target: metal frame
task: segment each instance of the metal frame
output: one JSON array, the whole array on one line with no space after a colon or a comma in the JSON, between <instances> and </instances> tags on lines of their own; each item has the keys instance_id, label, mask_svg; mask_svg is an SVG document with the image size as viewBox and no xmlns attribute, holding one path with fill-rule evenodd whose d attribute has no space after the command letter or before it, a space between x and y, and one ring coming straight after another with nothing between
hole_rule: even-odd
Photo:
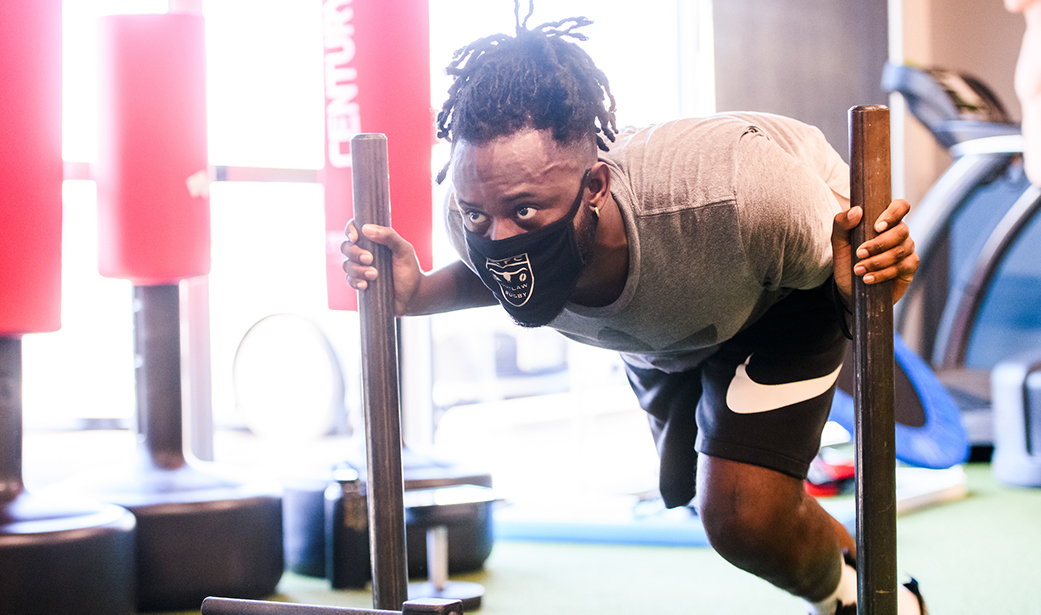
<instances>
[{"instance_id":1,"label":"metal frame","mask_svg":"<svg viewBox=\"0 0 1041 615\"><path fill-rule=\"evenodd\" d=\"M402 444L400 417L399 376L392 255L389 247L375 243L360 234L356 245L373 253L373 264L380 272L380 276L359 293L359 311L361 330L362 380L367 460L368 501L374 604L377 608L398 609L408 598L408 586L406 535L403 497ZM359 229L366 223L391 226L389 172L386 135L362 132L351 139L353 198L356 224Z\"/></svg>"},{"instance_id":2,"label":"metal frame","mask_svg":"<svg viewBox=\"0 0 1041 615\"><path fill-rule=\"evenodd\" d=\"M463 615L461 602L436 599L427 599L407 601L403 604L401 610L384 610L292 604L275 602L208 597L204 600L201 607L201 615L355 615Z\"/></svg>"},{"instance_id":3,"label":"metal frame","mask_svg":"<svg viewBox=\"0 0 1041 615\"><path fill-rule=\"evenodd\" d=\"M892 282L868 285L858 276L853 276L854 347L855 461L857 570L858 576L858 614L897 615L896 505L893 304ZM872 224L889 205L891 194L889 109L880 105L854 107L849 110L851 206L863 208L863 218L851 234L852 260L856 264L856 246L877 236Z\"/></svg>"},{"instance_id":4,"label":"metal frame","mask_svg":"<svg viewBox=\"0 0 1041 615\"><path fill-rule=\"evenodd\" d=\"M950 298L945 306L936 335L936 342L932 356L934 365L939 369L959 367L964 364L970 340L976 324L979 311L999 268L1008 252L1041 208L1041 187L1030 185L1001 219L986 241L964 286L960 288L956 299Z\"/></svg>"}]
</instances>

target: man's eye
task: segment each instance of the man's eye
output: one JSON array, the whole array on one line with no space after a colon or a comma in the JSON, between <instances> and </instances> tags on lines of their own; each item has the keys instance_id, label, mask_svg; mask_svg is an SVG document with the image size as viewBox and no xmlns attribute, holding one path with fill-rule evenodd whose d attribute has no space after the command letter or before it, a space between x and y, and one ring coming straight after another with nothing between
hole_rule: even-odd
<instances>
[{"instance_id":1,"label":"man's eye","mask_svg":"<svg viewBox=\"0 0 1041 615\"><path fill-rule=\"evenodd\" d=\"M518 219L523 220L527 220L533 218L537 211L535 208L524 206L526 207L520 207L516 210L515 214Z\"/></svg>"},{"instance_id":2,"label":"man's eye","mask_svg":"<svg viewBox=\"0 0 1041 615\"><path fill-rule=\"evenodd\" d=\"M467 221L472 225L476 225L483 224L487 219L486 215L480 212L474 211L469 211L465 213Z\"/></svg>"}]
</instances>

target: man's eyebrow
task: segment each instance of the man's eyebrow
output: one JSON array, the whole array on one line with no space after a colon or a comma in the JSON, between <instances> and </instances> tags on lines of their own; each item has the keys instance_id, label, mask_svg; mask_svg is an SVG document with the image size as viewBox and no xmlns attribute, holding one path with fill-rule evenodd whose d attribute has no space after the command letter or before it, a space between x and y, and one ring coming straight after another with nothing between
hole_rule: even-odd
<instances>
[{"instance_id":1,"label":"man's eyebrow","mask_svg":"<svg viewBox=\"0 0 1041 615\"><path fill-rule=\"evenodd\" d=\"M522 191L509 196L504 199L505 201L510 202L521 200L536 200L540 198L540 195L532 191Z\"/></svg>"},{"instance_id":2,"label":"man's eyebrow","mask_svg":"<svg viewBox=\"0 0 1041 615\"><path fill-rule=\"evenodd\" d=\"M508 203L524 200L538 200L542 196L532 191L522 191L504 198L504 201ZM483 206L456 197L456 201L458 205L465 206L469 208L483 210Z\"/></svg>"}]
</instances>

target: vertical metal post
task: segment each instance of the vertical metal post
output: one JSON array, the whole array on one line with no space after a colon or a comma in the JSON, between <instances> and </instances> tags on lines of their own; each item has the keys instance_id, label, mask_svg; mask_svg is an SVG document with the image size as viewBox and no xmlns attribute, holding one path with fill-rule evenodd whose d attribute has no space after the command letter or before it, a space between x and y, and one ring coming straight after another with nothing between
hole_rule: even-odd
<instances>
[{"instance_id":1,"label":"vertical metal post","mask_svg":"<svg viewBox=\"0 0 1041 615\"><path fill-rule=\"evenodd\" d=\"M175 284L159 285L134 285L133 292L135 363L135 380L137 403L138 435L143 441L151 460L156 466L167 469L177 469L184 465L183 442L179 300L179 286Z\"/></svg>"},{"instance_id":2,"label":"vertical metal post","mask_svg":"<svg viewBox=\"0 0 1041 615\"><path fill-rule=\"evenodd\" d=\"M400 610L407 599L408 584L401 456L401 432L397 346L392 260L389 248L369 241L359 234L358 246L372 252L379 277L358 295L361 333L363 404L366 432L369 527L373 576L373 603L377 610ZM356 226L360 229L366 223L390 226L389 172L386 135L369 133L357 135L351 139L353 196Z\"/></svg>"},{"instance_id":3,"label":"vertical metal post","mask_svg":"<svg viewBox=\"0 0 1041 615\"><path fill-rule=\"evenodd\" d=\"M868 285L854 275L853 293L854 311L854 370L857 562L858 578L858 613L877 615L897 614L896 510L893 307L891 283ZM863 207L863 218L852 234L853 264L857 262L856 247L875 236L874 223L891 201L889 110L884 105L856 106L849 110L851 177L851 206Z\"/></svg>"},{"instance_id":4,"label":"vertical metal post","mask_svg":"<svg viewBox=\"0 0 1041 615\"><path fill-rule=\"evenodd\" d=\"M0 336L0 518L3 518L3 506L18 497L24 491L22 468L23 410L22 405L22 362L21 339L13 337Z\"/></svg>"}]
</instances>

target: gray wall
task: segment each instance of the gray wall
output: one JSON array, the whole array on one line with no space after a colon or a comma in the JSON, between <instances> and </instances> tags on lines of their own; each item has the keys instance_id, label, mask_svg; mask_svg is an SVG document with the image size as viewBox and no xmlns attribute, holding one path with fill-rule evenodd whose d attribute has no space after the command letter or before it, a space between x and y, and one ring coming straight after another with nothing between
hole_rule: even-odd
<instances>
[{"instance_id":1,"label":"gray wall","mask_svg":"<svg viewBox=\"0 0 1041 615\"><path fill-rule=\"evenodd\" d=\"M885 104L887 99L880 87L881 72L888 55L887 30L887 0L723 0L713 5L715 49L716 103L718 111L750 110L778 113L818 126L844 158L848 158L847 112L850 107L863 104Z\"/></svg>"},{"instance_id":2,"label":"gray wall","mask_svg":"<svg viewBox=\"0 0 1041 615\"><path fill-rule=\"evenodd\" d=\"M1025 26L1022 15L1008 13L1000 0L893 0L900 3L903 22L902 46L904 59L921 65L946 68L969 73L979 78L989 85L1003 102L1015 120L1020 120L1020 106L1013 89L1013 75ZM905 161L905 196L913 204L918 202L951 161L950 157L916 121L907 117L902 154Z\"/></svg>"}]
</instances>

